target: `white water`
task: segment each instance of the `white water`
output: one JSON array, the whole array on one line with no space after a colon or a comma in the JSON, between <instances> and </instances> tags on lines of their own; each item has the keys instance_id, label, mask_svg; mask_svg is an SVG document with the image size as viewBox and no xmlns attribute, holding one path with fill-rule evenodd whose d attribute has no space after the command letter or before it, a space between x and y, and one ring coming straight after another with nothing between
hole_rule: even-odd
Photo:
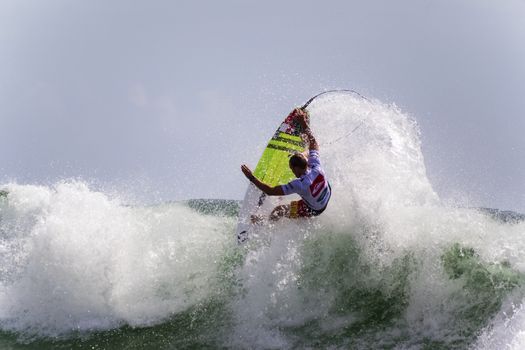
<instances>
[{"instance_id":1,"label":"white water","mask_svg":"<svg viewBox=\"0 0 525 350\"><path fill-rule=\"evenodd\" d=\"M224 345L245 348L300 347L302 337L318 333L340 339L338 346L352 345L365 348L371 344L416 349L426 340L452 344L469 332L481 332L481 336L473 346L486 349L520 348L525 328L519 289L506 296L504 305L494 319L487 318L482 325L461 329L461 312L475 306L476 298L465 287L465 280L451 280L444 271L441 256L454 243L473 248L484 264L508 262L514 271L525 273L525 224L502 224L475 210L444 206L427 178L417 124L396 107L347 95L328 95L311 104L312 128L321 143L321 158L332 185L333 195L327 211L315 220L300 222L283 221L275 225L260 228L259 236L247 245L245 262L236 272L243 285L229 304L235 326L224 334ZM10 205L1 207L0 325L2 329L46 335L67 335L72 330L110 329L125 324L140 326L160 323L170 317L204 301L215 293L220 259L235 246L234 219L199 214L179 204L148 208L126 207L119 200L91 190L82 182L64 182L51 187L8 185ZM342 292L379 290L387 296L398 293L399 278L393 271L406 257L409 275L404 287L407 294L406 304L393 324L360 337L346 336L341 332L362 320L365 309L347 311ZM311 331L293 332L310 322L319 322ZM361 123L354 134L333 143Z\"/></svg>"},{"instance_id":2,"label":"white water","mask_svg":"<svg viewBox=\"0 0 525 350\"><path fill-rule=\"evenodd\" d=\"M173 314L184 310L209 296L213 285L217 262L223 253L223 245L231 239L227 234L233 225L233 219L203 216L181 205L171 205L152 209L127 207L101 193L91 191L82 183L58 183L54 188L11 185L7 187L9 191L9 207L1 209L2 235L0 242L2 266L2 281L0 285L0 323L3 329L34 332L41 335L61 335L77 329L82 331L113 328L123 324L140 325L156 323Z\"/></svg>"},{"instance_id":3,"label":"white water","mask_svg":"<svg viewBox=\"0 0 525 350\"><path fill-rule=\"evenodd\" d=\"M375 267L365 275L352 270L350 257L348 274L340 277L343 286L351 289L363 284L385 290L387 295L395 282L386 269L409 251L417 261L417 271L410 276L409 302L403 316L406 326L387 330L393 334L377 334L375 340L395 337L395 333L404 334L409 338L453 342L455 337L460 337L461 330L452 325L457 313L473 303L465 294L462 283L448 279L443 271L441 256L454 242L473 248L485 263L508 261L518 271L525 272L525 242L522 238L525 228L525 224L508 225L497 222L475 210L444 207L428 180L421 150L419 130L415 122L396 107L347 95L332 95L311 105L310 110L313 130L321 144L321 157L333 189L333 196L326 212L309 225L285 222L264 230L268 236L262 235L263 247L251 250L242 272L248 287L246 296L235 303L239 325L234 344L241 347L255 344L261 348L290 346L288 336L277 329L302 325L309 321L321 318L327 331L352 325L359 318L357 314L334 315L333 307L336 303L337 290L308 291L308 296L298 282L301 268L313 256L304 254L299 247L312 240L322 242L317 248L328 257L341 243L341 238L349 234L363 252L365 261ZM397 344L402 348L417 347L421 344L416 341ZM361 123L361 127L353 134L331 144ZM331 266L329 261L320 260L319 264ZM320 267L319 273L331 273ZM326 238L327 233L335 238Z\"/></svg>"}]
</instances>

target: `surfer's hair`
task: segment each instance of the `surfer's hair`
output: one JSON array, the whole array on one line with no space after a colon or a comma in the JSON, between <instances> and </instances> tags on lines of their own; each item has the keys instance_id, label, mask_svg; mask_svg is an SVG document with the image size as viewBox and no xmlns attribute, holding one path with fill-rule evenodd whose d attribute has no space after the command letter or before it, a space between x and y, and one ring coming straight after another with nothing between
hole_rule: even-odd
<instances>
[{"instance_id":1,"label":"surfer's hair","mask_svg":"<svg viewBox=\"0 0 525 350\"><path fill-rule=\"evenodd\" d=\"M308 163L306 158L303 154L299 153L295 153L290 157L289 162L289 166L292 168L296 167L294 168L306 169Z\"/></svg>"}]
</instances>

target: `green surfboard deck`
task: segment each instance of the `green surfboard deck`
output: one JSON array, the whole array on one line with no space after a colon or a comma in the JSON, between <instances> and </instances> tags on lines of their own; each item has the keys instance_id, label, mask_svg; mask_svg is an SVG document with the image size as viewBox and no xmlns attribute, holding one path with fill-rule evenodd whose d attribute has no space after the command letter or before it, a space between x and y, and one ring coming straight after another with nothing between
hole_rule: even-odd
<instances>
[{"instance_id":1,"label":"green surfboard deck","mask_svg":"<svg viewBox=\"0 0 525 350\"><path fill-rule=\"evenodd\" d=\"M305 144L301 137L296 135L286 133L278 130L269 142L258 163L254 172L254 175L263 182L271 186L275 186L288 183L295 178L295 177L288 165L290 156L296 152L305 152Z\"/></svg>"}]
</instances>

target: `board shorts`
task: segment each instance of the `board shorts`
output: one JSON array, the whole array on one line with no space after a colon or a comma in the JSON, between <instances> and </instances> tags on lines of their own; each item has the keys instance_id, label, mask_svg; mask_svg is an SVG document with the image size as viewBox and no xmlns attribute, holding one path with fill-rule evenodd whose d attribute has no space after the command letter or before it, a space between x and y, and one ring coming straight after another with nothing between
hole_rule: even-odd
<instances>
[{"instance_id":1,"label":"board shorts","mask_svg":"<svg viewBox=\"0 0 525 350\"><path fill-rule=\"evenodd\" d=\"M319 210L314 209L307 205L305 201L301 199L297 201L292 201L290 204L290 210L289 217L291 218L308 217L312 217L317 216L324 212L328 205L329 199L325 207ZM331 187L329 183L328 185L330 192L331 197Z\"/></svg>"},{"instance_id":2,"label":"board shorts","mask_svg":"<svg viewBox=\"0 0 525 350\"><path fill-rule=\"evenodd\" d=\"M290 218L308 217L312 217L320 215L326 208L327 207L325 207L320 210L317 210L310 208L302 199L298 201L292 201L290 204Z\"/></svg>"}]
</instances>

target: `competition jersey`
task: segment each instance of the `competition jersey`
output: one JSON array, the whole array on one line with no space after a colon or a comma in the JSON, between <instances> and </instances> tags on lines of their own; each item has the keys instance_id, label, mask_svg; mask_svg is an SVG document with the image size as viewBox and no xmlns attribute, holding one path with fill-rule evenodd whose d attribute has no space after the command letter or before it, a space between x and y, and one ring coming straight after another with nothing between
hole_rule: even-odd
<instances>
[{"instance_id":1,"label":"competition jersey","mask_svg":"<svg viewBox=\"0 0 525 350\"><path fill-rule=\"evenodd\" d=\"M281 186L284 194L287 195L294 193L299 194L304 201L311 209L318 210L324 209L327 205L331 195L331 191L323 169L321 167L319 155L319 151L315 150L310 150L308 160L308 168L305 174L299 178L293 180L287 184Z\"/></svg>"}]
</instances>

